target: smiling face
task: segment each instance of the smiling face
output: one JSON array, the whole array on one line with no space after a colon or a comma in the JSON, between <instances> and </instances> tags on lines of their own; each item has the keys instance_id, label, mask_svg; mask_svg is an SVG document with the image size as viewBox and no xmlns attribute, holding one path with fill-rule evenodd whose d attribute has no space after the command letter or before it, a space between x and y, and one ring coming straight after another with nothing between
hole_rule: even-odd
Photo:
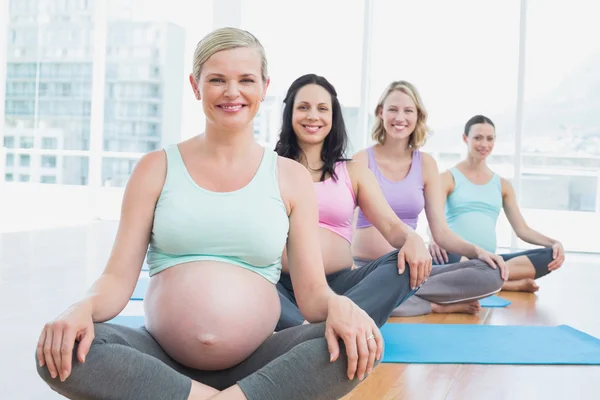
<instances>
[{"instance_id":1,"label":"smiling face","mask_svg":"<svg viewBox=\"0 0 600 400\"><path fill-rule=\"evenodd\" d=\"M413 132L417 123L418 115L417 107L413 99L407 94L399 90L395 90L388 95L379 111L379 116L383 122L383 126L386 132L386 136L395 139L408 139Z\"/></svg>"},{"instance_id":2,"label":"smiling face","mask_svg":"<svg viewBox=\"0 0 600 400\"><path fill-rule=\"evenodd\" d=\"M261 57L257 50L251 47L239 47L233 49L220 51L212 55L203 65L198 83L191 74L190 81L197 99L202 100L203 108L208 123L227 130L237 130L246 128L251 125L254 118L266 93L269 81L263 82L261 75Z\"/></svg>"},{"instance_id":3,"label":"smiling face","mask_svg":"<svg viewBox=\"0 0 600 400\"><path fill-rule=\"evenodd\" d=\"M331 131L333 116L332 98L328 91L320 85L314 84L309 84L299 89L295 97L292 118L292 126L299 144L317 144L322 143Z\"/></svg>"},{"instance_id":4,"label":"smiling face","mask_svg":"<svg viewBox=\"0 0 600 400\"><path fill-rule=\"evenodd\" d=\"M468 147L468 151L470 156L477 160L485 160L493 150L495 142L495 130L492 125L485 123L479 123L471 126L467 135L463 134L463 139Z\"/></svg>"}]
</instances>

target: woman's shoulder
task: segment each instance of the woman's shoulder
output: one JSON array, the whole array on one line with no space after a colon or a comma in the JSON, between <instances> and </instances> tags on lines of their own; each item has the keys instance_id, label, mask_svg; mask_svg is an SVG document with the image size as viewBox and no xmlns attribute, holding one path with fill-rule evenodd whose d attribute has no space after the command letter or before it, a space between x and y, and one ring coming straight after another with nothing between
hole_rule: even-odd
<instances>
[{"instance_id":1,"label":"woman's shoulder","mask_svg":"<svg viewBox=\"0 0 600 400\"><path fill-rule=\"evenodd\" d=\"M363 149L353 155L352 159L357 162L367 164L368 162L368 148L364 148L366 149Z\"/></svg>"}]
</instances>

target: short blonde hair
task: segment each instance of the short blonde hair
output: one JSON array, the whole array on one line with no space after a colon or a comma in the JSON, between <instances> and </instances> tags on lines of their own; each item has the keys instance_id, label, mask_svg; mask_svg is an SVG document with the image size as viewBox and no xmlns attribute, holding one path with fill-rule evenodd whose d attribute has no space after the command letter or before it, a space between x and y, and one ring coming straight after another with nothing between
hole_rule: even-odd
<instances>
[{"instance_id":1,"label":"short blonde hair","mask_svg":"<svg viewBox=\"0 0 600 400\"><path fill-rule=\"evenodd\" d=\"M197 45L194 53L193 62L193 76L196 81L199 81L202 67L209 58L216 53L222 51L242 47L254 47L258 52L261 58L261 73L263 82L266 82L268 78L268 66L265 51L262 45L256 37L247 31L236 28L226 27L212 31L201 40Z\"/></svg>"},{"instance_id":2,"label":"short blonde hair","mask_svg":"<svg viewBox=\"0 0 600 400\"><path fill-rule=\"evenodd\" d=\"M427 136L429 129L426 124L428 115L421 98L415 86L406 81L394 81L388 85L382 94L377 104L375 111L375 124L371 135L372 139L376 141L380 144L384 144L386 135L383 121L379 114L383 110L383 105L388 96L395 91L400 91L411 97L415 104L417 109L417 122L414 130L410 136L409 141L409 148L415 150L425 145Z\"/></svg>"}]
</instances>

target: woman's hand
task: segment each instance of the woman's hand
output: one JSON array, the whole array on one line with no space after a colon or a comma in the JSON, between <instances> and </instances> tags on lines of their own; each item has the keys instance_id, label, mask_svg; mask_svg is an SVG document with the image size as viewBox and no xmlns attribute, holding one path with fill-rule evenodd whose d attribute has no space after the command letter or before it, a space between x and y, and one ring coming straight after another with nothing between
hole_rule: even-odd
<instances>
[{"instance_id":1,"label":"woman's hand","mask_svg":"<svg viewBox=\"0 0 600 400\"><path fill-rule=\"evenodd\" d=\"M440 247L432 240L429 246L429 250L430 254L435 262L439 265L448 263L448 256L446 250Z\"/></svg>"},{"instance_id":2,"label":"woman's hand","mask_svg":"<svg viewBox=\"0 0 600 400\"><path fill-rule=\"evenodd\" d=\"M421 237L417 233L411 232L398 254L398 265L399 275L404 272L406 263L409 263L410 273L410 281L411 289L414 290L421 286L430 275L432 267L432 258Z\"/></svg>"},{"instance_id":3,"label":"woman's hand","mask_svg":"<svg viewBox=\"0 0 600 400\"><path fill-rule=\"evenodd\" d=\"M508 281L509 277L509 270L505 263L504 259L498 255L478 247L476 251L478 259L485 262L490 265L493 269L500 268L501 276L504 281Z\"/></svg>"},{"instance_id":4,"label":"woman's hand","mask_svg":"<svg viewBox=\"0 0 600 400\"><path fill-rule=\"evenodd\" d=\"M53 379L59 376L61 381L65 381L71 372L71 365L72 361L74 344L76 340L79 342L77 357L82 364L90 349L94 335L94 328L91 308L89 304L85 303L80 303L74 305L52 322L46 324L40 336L37 347L37 356L40 367L46 365Z\"/></svg>"},{"instance_id":5,"label":"woman's hand","mask_svg":"<svg viewBox=\"0 0 600 400\"><path fill-rule=\"evenodd\" d=\"M565 255L564 250L562 243L561 243L557 241L552 245L553 253L553 261L548 265L548 269L550 272L556 270L561 267L565 259Z\"/></svg>"},{"instance_id":6,"label":"woman's hand","mask_svg":"<svg viewBox=\"0 0 600 400\"><path fill-rule=\"evenodd\" d=\"M345 296L333 295L328 302L328 312L325 335L330 353L330 362L335 361L339 355L339 346L338 339L342 339L345 345L348 359L348 368L347 373L350 380L357 376L360 380L364 379L365 373L370 375L376 359L380 361L383 350L383 339L379 329L369 315Z\"/></svg>"}]
</instances>

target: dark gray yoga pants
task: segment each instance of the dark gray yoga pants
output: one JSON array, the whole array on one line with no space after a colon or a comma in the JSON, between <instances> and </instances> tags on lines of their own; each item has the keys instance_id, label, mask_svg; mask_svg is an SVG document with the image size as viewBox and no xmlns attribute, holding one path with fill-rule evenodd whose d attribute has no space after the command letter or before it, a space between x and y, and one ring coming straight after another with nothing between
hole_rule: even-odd
<instances>
[{"instance_id":1,"label":"dark gray yoga pants","mask_svg":"<svg viewBox=\"0 0 600 400\"><path fill-rule=\"evenodd\" d=\"M145 328L134 329L109 323L96 323L95 328L95 338L84 363L80 364L76 358L77 345L73 351L72 372L64 383L58 378L52 379L46 366L40 368L36 358L36 364L39 375L55 391L71 399L91 400L95 399L162 400L169 399L184 400L188 398L191 388L191 379L220 390L238 384L249 400L264 400L337 399L349 393L360 381L356 378L350 381L347 376L347 355L342 341L340 341L340 357L330 364L327 343L324 337L325 323L298 326L277 333L268 338L249 358L236 366L222 371L199 371L182 366L167 355Z\"/></svg>"},{"instance_id":2,"label":"dark gray yoga pants","mask_svg":"<svg viewBox=\"0 0 600 400\"><path fill-rule=\"evenodd\" d=\"M514 253L499 254L504 260L505 262L520 256L526 256L534 266L535 272L535 279L541 278L549 273L548 268L548 264L553 260L552 256L553 252L552 248L538 248ZM448 253L448 264L455 263L461 259L461 256L453 253Z\"/></svg>"},{"instance_id":3,"label":"dark gray yoga pants","mask_svg":"<svg viewBox=\"0 0 600 400\"><path fill-rule=\"evenodd\" d=\"M392 312L392 316L399 317L404 317L424 315L432 312L431 303L446 305L482 299L500 291L504 282L501 277L499 268L494 269L485 262L478 260L471 260L440 266L434 266L428 279L414 295Z\"/></svg>"},{"instance_id":4,"label":"dark gray yoga pants","mask_svg":"<svg viewBox=\"0 0 600 400\"><path fill-rule=\"evenodd\" d=\"M368 263L361 268L352 270L346 269L327 276L327 281L331 289L338 294L349 298L369 315L379 327L383 326L390 316L393 310L413 295L417 290L410 290L410 274L408 266L403 274L398 274L398 251L396 250ZM281 303L281 316L275 331L277 331L302 324L305 319L298 308L291 280L288 274L283 273L277 286Z\"/></svg>"}]
</instances>

